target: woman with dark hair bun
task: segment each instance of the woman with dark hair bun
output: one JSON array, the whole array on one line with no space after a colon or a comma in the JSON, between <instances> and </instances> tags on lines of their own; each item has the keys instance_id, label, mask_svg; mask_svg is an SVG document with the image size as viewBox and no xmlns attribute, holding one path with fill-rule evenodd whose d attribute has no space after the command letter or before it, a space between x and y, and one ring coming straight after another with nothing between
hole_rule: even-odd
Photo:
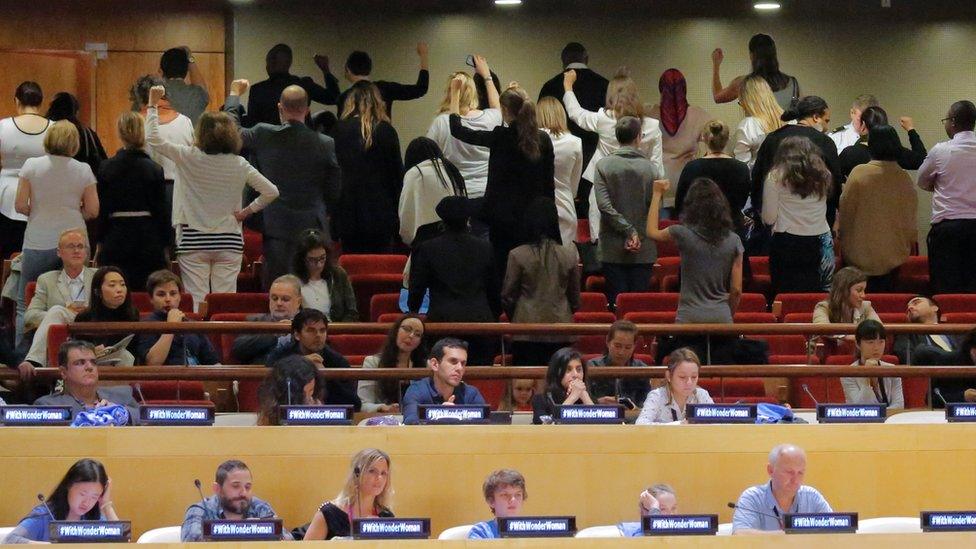
<instances>
[{"instance_id":1,"label":"woman with dark hair bun","mask_svg":"<svg viewBox=\"0 0 976 549\"><path fill-rule=\"evenodd\" d=\"M359 316L355 294L348 276L344 269L337 264L334 251L325 239L324 233L316 229L307 229L300 234L297 241L295 254L292 261L292 273L302 281L301 291L303 306L319 310L328 317L330 322L359 322Z\"/></svg>"},{"instance_id":2,"label":"woman with dark hair bun","mask_svg":"<svg viewBox=\"0 0 976 549\"><path fill-rule=\"evenodd\" d=\"M778 104L785 110L800 98L800 91L797 79L780 71L775 41L768 34L756 34L749 41L749 50L752 69L751 74L737 77L726 88L721 85L720 67L724 59L724 53L721 48L717 48L712 52L713 72L712 92L714 101L719 104L731 102L738 98L742 81L749 76L759 76L767 81L775 96Z\"/></svg>"},{"instance_id":3,"label":"woman with dark hair bun","mask_svg":"<svg viewBox=\"0 0 976 549\"><path fill-rule=\"evenodd\" d=\"M119 520L111 498L111 481L103 465L95 460L85 458L74 463L52 492L44 501L34 507L2 542L6 544L50 542L50 524L52 520L63 521L114 521Z\"/></svg>"},{"instance_id":4,"label":"woman with dark hair bun","mask_svg":"<svg viewBox=\"0 0 976 549\"><path fill-rule=\"evenodd\" d=\"M47 118L52 121L67 120L77 127L80 138L80 146L78 152L74 155L74 159L89 165L94 173L98 173L100 163L108 157L97 134L89 127L82 124L78 117L80 105L76 97L68 92L59 92L53 97L47 112Z\"/></svg>"},{"instance_id":5,"label":"woman with dark hair bun","mask_svg":"<svg viewBox=\"0 0 976 549\"><path fill-rule=\"evenodd\" d=\"M870 133L874 128L882 126L890 127L886 111L879 106L872 106L863 110L859 119L853 121L854 128L861 136L859 141L840 152L839 159L842 171L845 177L849 177L855 167L870 162L874 157L869 149ZM894 158L898 165L905 170L918 170L928 154L925 146L915 129L911 117L902 117L900 121L903 128L907 129L911 149L902 147L896 131L894 142L896 146Z\"/></svg>"}]
</instances>

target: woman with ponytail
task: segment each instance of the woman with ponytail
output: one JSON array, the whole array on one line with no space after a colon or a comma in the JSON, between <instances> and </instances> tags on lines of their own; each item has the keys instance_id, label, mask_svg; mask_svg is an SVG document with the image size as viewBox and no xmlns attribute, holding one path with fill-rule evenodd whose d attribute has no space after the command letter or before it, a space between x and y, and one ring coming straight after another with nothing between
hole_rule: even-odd
<instances>
[{"instance_id":1,"label":"woman with ponytail","mask_svg":"<svg viewBox=\"0 0 976 549\"><path fill-rule=\"evenodd\" d=\"M333 130L337 158L342 170L342 187L338 206L335 210L337 231L344 252L367 253L384 253L389 251L398 228L398 209L403 173L403 166L398 135L390 122L385 105L375 84L362 79L354 84L347 95L344 105L340 106L341 118Z\"/></svg>"},{"instance_id":2,"label":"woman with ponytail","mask_svg":"<svg viewBox=\"0 0 976 549\"><path fill-rule=\"evenodd\" d=\"M489 226L489 238L493 248L496 272L500 278L505 272L509 251L528 241L524 228L525 210L534 198L541 196L554 198L554 151L550 136L539 129L534 102L515 84L502 93L498 100L505 125L497 127L490 131L474 130L463 125L460 115L459 99L463 81L456 78L452 83L450 113L450 128L452 136L469 144L487 147L490 151L488 174L483 215ZM476 70L489 84L492 78L488 66L483 57L476 56ZM497 93L492 85L487 87L490 98Z\"/></svg>"}]
</instances>

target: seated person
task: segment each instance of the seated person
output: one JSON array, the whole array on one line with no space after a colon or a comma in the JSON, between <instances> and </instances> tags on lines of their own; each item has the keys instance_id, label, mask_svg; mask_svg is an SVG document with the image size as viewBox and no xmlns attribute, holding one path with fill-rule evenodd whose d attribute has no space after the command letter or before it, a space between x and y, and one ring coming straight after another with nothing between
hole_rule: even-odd
<instances>
[{"instance_id":1,"label":"seated person","mask_svg":"<svg viewBox=\"0 0 976 549\"><path fill-rule=\"evenodd\" d=\"M576 404L589 405L594 404L589 392L586 376L587 367L582 361L582 355L573 348L565 347L555 352L549 362L546 377L546 387L544 393L535 395L532 400L534 424L543 424L542 416L554 419L556 415L556 406L561 405L572 405Z\"/></svg>"},{"instance_id":2,"label":"seated person","mask_svg":"<svg viewBox=\"0 0 976 549\"><path fill-rule=\"evenodd\" d=\"M138 353L143 359L143 363L150 366L167 365L215 365L221 362L208 337L198 334L141 334L138 343ZM183 288L180 277L168 270L158 270L149 275L147 282L147 289L154 310L146 321L179 323L184 321L186 315L179 309Z\"/></svg>"},{"instance_id":3,"label":"seated person","mask_svg":"<svg viewBox=\"0 0 976 549\"><path fill-rule=\"evenodd\" d=\"M904 365L916 364L925 365L950 365L957 354L959 339L951 335L933 334L899 334L894 338L893 352L899 359L900 363ZM939 313L940 309L938 302L932 297L918 295L907 301L906 314L909 322L915 324L936 325L940 323Z\"/></svg>"},{"instance_id":4,"label":"seated person","mask_svg":"<svg viewBox=\"0 0 976 549\"><path fill-rule=\"evenodd\" d=\"M293 275L284 275L275 279L269 289L269 314L248 315L247 321L256 322L278 322L290 324L292 320L302 307L301 281ZM268 362L268 354L278 345L279 341L290 341L290 335L264 334L247 334L236 336L232 346L232 356L241 364L263 364Z\"/></svg>"},{"instance_id":5,"label":"seated person","mask_svg":"<svg viewBox=\"0 0 976 549\"><path fill-rule=\"evenodd\" d=\"M317 368L350 368L349 364L345 357L328 347L327 342L328 321L324 314L316 309L301 309L292 320L292 335L288 340L282 341L268 354L267 366L272 367L282 358L298 355L310 360ZM361 402L356 393L356 381L336 380L327 380L325 404L346 405L353 405L356 411L360 410Z\"/></svg>"},{"instance_id":6,"label":"seated person","mask_svg":"<svg viewBox=\"0 0 976 549\"><path fill-rule=\"evenodd\" d=\"M331 322L359 322L356 297L348 275L344 269L337 264L322 232L316 229L310 229L302 232L298 239L297 250L292 261L293 273L302 281L301 290L304 307L317 309L325 313Z\"/></svg>"},{"instance_id":7,"label":"seated person","mask_svg":"<svg viewBox=\"0 0 976 549\"><path fill-rule=\"evenodd\" d=\"M666 362L665 385L648 392L636 424L645 425L656 423L665 423L685 420L687 404L709 404L714 402L708 392L697 385L701 363L698 357L690 348L678 348L668 356Z\"/></svg>"},{"instance_id":8,"label":"seated person","mask_svg":"<svg viewBox=\"0 0 976 549\"><path fill-rule=\"evenodd\" d=\"M308 358L298 355L291 355L277 361L257 391L260 404L257 421L257 425L279 425L278 405L322 405L325 386L314 364Z\"/></svg>"},{"instance_id":9,"label":"seated person","mask_svg":"<svg viewBox=\"0 0 976 549\"><path fill-rule=\"evenodd\" d=\"M66 324L73 321L76 315L87 307L93 277L97 269L86 267L89 256L87 235L80 229L70 229L61 233L56 254L64 264L61 270L47 272L38 277L34 295L24 314L24 332L34 331L33 339L24 360L18 367L22 379L31 379L35 367L47 366L47 339L49 327L56 324Z\"/></svg>"},{"instance_id":10,"label":"seated person","mask_svg":"<svg viewBox=\"0 0 976 549\"><path fill-rule=\"evenodd\" d=\"M45 500L34 507L31 511L1 542L5 544L49 542L51 519L59 521L114 521L120 520L114 508L111 496L111 482L102 463L92 459L81 459L73 464L51 494Z\"/></svg>"},{"instance_id":11,"label":"seated person","mask_svg":"<svg viewBox=\"0 0 976 549\"><path fill-rule=\"evenodd\" d=\"M412 314L403 316L393 323L379 353L365 358L363 364L363 368L426 368L427 351L423 341L425 326L423 320L417 316ZM363 412L399 413L403 387L403 383L395 378L386 380L359 380L358 385L358 394L363 404Z\"/></svg>"},{"instance_id":12,"label":"seated person","mask_svg":"<svg viewBox=\"0 0 976 549\"><path fill-rule=\"evenodd\" d=\"M637 326L629 320L618 320L612 324L606 338L607 348L603 356L591 359L586 364L588 368L607 366L621 367L626 366L648 366L644 362L634 357L638 333ZM590 381L590 395L600 404L617 404L619 398L630 398L636 407L643 401L650 387L649 380L640 378L600 378Z\"/></svg>"},{"instance_id":13,"label":"seated person","mask_svg":"<svg viewBox=\"0 0 976 549\"><path fill-rule=\"evenodd\" d=\"M499 407L499 411L522 412L532 411L532 400L536 391L536 381L532 379L512 379L506 386L505 394L504 394Z\"/></svg>"},{"instance_id":14,"label":"seated person","mask_svg":"<svg viewBox=\"0 0 976 549\"><path fill-rule=\"evenodd\" d=\"M503 469L492 472L483 483L483 492L485 500L495 518L516 517L520 516L523 504L527 497L526 483L522 474L515 470L509 469ZM500 537L497 520L493 519L475 524L469 532L468 539L496 539Z\"/></svg>"},{"instance_id":15,"label":"seated person","mask_svg":"<svg viewBox=\"0 0 976 549\"><path fill-rule=\"evenodd\" d=\"M933 388L938 387L944 399L949 403L958 402L976 402L976 381L972 378L945 378L941 379L932 379ZM950 363L951 365L970 366L976 365L976 329L973 329L964 336L955 355ZM943 407L942 401L937 396L932 401L933 405L938 401L938 407Z\"/></svg>"},{"instance_id":16,"label":"seated person","mask_svg":"<svg viewBox=\"0 0 976 549\"><path fill-rule=\"evenodd\" d=\"M351 525L354 519L395 516L390 508L393 492L390 456L381 450L372 448L362 450L353 457L347 478L340 493L332 500L325 503L315 512L305 533L304 540L330 540L334 538L349 538L351 534Z\"/></svg>"},{"instance_id":17,"label":"seated person","mask_svg":"<svg viewBox=\"0 0 976 549\"><path fill-rule=\"evenodd\" d=\"M139 313L132 303L131 293L121 270L113 266L105 266L98 269L92 277L92 287L88 308L75 316L75 323L90 322L139 322ZM135 357L129 350L124 349L110 356L100 356L105 349L114 345L123 338L124 334L107 334L103 336L88 336L101 360L115 357L118 366L132 366L135 362Z\"/></svg>"},{"instance_id":18,"label":"seated person","mask_svg":"<svg viewBox=\"0 0 976 549\"><path fill-rule=\"evenodd\" d=\"M477 388L464 384L462 380L468 357L468 344L464 341L453 338L444 338L437 341L432 348L428 363L432 373L430 377L411 382L402 400L403 424L419 424L418 405L485 405L486 402Z\"/></svg>"},{"instance_id":19,"label":"seated person","mask_svg":"<svg viewBox=\"0 0 976 549\"><path fill-rule=\"evenodd\" d=\"M840 381L844 391L846 404L872 404L885 403L889 409L899 409L904 408L904 401L902 385L902 379L897 377L889 378L877 378L841 377ZM886 334L884 326L878 321L867 319L858 324L855 334L856 347L858 351L858 360L851 366L895 366L881 360L885 350Z\"/></svg>"},{"instance_id":20,"label":"seated person","mask_svg":"<svg viewBox=\"0 0 976 549\"><path fill-rule=\"evenodd\" d=\"M654 485L642 491L639 497L639 509L641 517L653 515L672 515L677 513L677 500L675 491L670 485L661 483ZM643 536L643 524L639 521L633 522L622 522L617 525L623 537L638 537Z\"/></svg>"},{"instance_id":21,"label":"seated person","mask_svg":"<svg viewBox=\"0 0 976 549\"><path fill-rule=\"evenodd\" d=\"M784 534L783 515L787 513L829 513L833 510L823 496L814 488L803 484L806 467L806 456L804 450L791 444L782 444L773 448L769 455L767 469L770 481L766 483L748 488L739 496L733 516L733 535L746 534Z\"/></svg>"},{"instance_id":22,"label":"seated person","mask_svg":"<svg viewBox=\"0 0 976 549\"><path fill-rule=\"evenodd\" d=\"M817 303L813 313L813 323L819 324L838 323L850 323L857 324L866 318L880 320L869 301L864 300L867 283L867 275L855 267L844 267L834 274L828 299ZM838 344L845 341L852 345L854 341L854 335L832 337L833 341Z\"/></svg>"},{"instance_id":23,"label":"seated person","mask_svg":"<svg viewBox=\"0 0 976 549\"><path fill-rule=\"evenodd\" d=\"M213 496L201 500L190 505L186 511L181 530L181 542L203 541L203 522L207 520L239 520L269 518L277 516L270 504L252 495L253 482L251 473L246 464L238 460L228 460L218 466L212 486ZM283 529L282 540L291 540L292 536L288 531Z\"/></svg>"},{"instance_id":24,"label":"seated person","mask_svg":"<svg viewBox=\"0 0 976 549\"><path fill-rule=\"evenodd\" d=\"M129 424L135 424L139 415L139 405L132 395L132 388L128 385L98 387L99 371L96 362L96 348L91 342L80 340L68 340L59 347L58 359L63 385L61 392L40 397L33 404L40 406L70 406L72 411L72 416L76 416L79 412L107 406L118 405L124 406L129 414Z\"/></svg>"}]
</instances>

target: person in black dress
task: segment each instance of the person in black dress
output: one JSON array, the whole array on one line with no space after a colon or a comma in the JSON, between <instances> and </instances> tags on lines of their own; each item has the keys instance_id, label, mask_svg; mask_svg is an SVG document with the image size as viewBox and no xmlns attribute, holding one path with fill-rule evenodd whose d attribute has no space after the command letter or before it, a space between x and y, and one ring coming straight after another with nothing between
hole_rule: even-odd
<instances>
[{"instance_id":1,"label":"person in black dress","mask_svg":"<svg viewBox=\"0 0 976 549\"><path fill-rule=\"evenodd\" d=\"M277 126L283 123L279 115L278 103L283 91L290 85L297 85L303 88L307 94L307 100L309 104L313 101L325 105L336 105L339 94L339 81L330 71L328 56L316 55L314 59L315 63L322 72L325 80L325 87L318 84L310 77L301 77L290 73L293 59L292 49L287 44L276 44L266 53L266 71L269 78L251 86L248 98L247 113L244 117L242 126L249 128L259 123L265 123Z\"/></svg>"},{"instance_id":2,"label":"person in black dress","mask_svg":"<svg viewBox=\"0 0 976 549\"><path fill-rule=\"evenodd\" d=\"M165 180L162 167L153 161L144 150L145 142L144 122L140 114L129 111L122 114L118 121L118 132L124 146L114 157L102 163L97 176L97 190L101 198L100 219L101 234L99 238L100 247L97 260L100 265L114 265L120 269L126 279L141 288L153 271L168 268L165 248L170 239L172 229L167 211Z\"/></svg>"},{"instance_id":3,"label":"person in black dress","mask_svg":"<svg viewBox=\"0 0 976 549\"><path fill-rule=\"evenodd\" d=\"M112 266L106 266L98 269L93 276L88 308L78 314L75 319L74 323L97 322L139 322L139 314L132 302L131 292L120 269ZM124 334L108 334L101 336L87 335L85 339L96 345L96 352L101 354L102 350L115 344L124 337ZM120 366L130 366L134 364L135 358L129 351L125 350L118 355ZM136 349L136 345L130 343L131 348Z\"/></svg>"},{"instance_id":4,"label":"person in black dress","mask_svg":"<svg viewBox=\"0 0 976 549\"><path fill-rule=\"evenodd\" d=\"M369 448L359 452L353 457L345 484L339 494L332 500L326 502L315 512L302 540L330 540L334 538L347 538L352 535L351 528L353 519L382 517L389 518L395 516L389 507L393 492L392 481L392 465L389 455L381 450Z\"/></svg>"},{"instance_id":5,"label":"person in black dress","mask_svg":"<svg viewBox=\"0 0 976 549\"><path fill-rule=\"evenodd\" d=\"M417 43L416 51L420 62L420 66L417 79L415 84L408 84L379 80L374 82L386 108L387 115L392 117L392 110L393 102L398 100L403 101L417 99L426 95L429 85L429 49L426 42L421 41ZM337 103L341 119L344 115L344 108L348 96L359 82L370 82L370 76L373 66L372 60L368 53L361 51L354 51L348 56L345 66L345 78L354 85L340 94Z\"/></svg>"},{"instance_id":6,"label":"person in black dress","mask_svg":"<svg viewBox=\"0 0 976 549\"><path fill-rule=\"evenodd\" d=\"M75 96L67 92L58 92L53 98L46 115L50 121L68 120L79 130L80 146L78 153L74 156L75 160L88 164L92 169L93 173L98 173L100 163L106 159L107 155L97 134L89 127L83 125L78 118L80 104Z\"/></svg>"}]
</instances>

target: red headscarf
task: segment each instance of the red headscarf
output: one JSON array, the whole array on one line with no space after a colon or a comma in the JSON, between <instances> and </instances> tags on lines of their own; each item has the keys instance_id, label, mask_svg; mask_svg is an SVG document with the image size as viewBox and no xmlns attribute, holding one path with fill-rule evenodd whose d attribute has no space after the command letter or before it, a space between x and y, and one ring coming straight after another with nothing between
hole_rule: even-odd
<instances>
[{"instance_id":1,"label":"red headscarf","mask_svg":"<svg viewBox=\"0 0 976 549\"><path fill-rule=\"evenodd\" d=\"M687 114L689 104L686 97L687 87L685 78L679 70L672 68L665 71L662 75L659 82L659 90L661 94L660 112L662 126L669 135L673 136L677 133Z\"/></svg>"}]
</instances>

